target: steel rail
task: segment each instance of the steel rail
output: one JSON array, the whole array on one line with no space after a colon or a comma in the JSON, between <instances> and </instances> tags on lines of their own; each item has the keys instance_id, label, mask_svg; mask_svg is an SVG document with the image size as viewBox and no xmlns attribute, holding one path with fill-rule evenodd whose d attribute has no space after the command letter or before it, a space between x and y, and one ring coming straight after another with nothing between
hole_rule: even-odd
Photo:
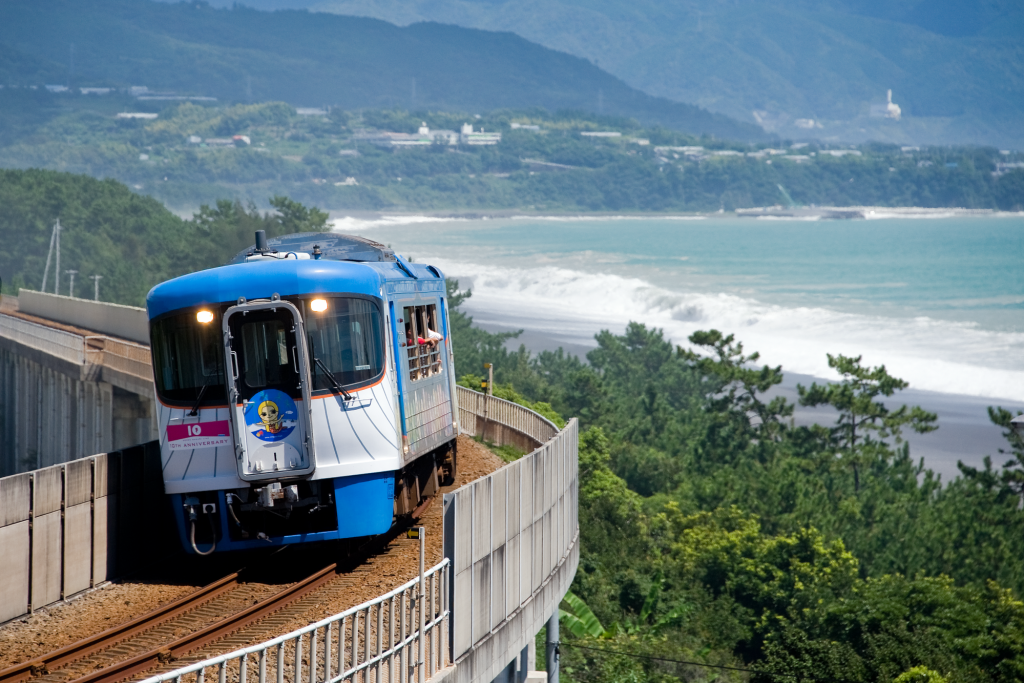
<instances>
[{"instance_id":1,"label":"steel rail","mask_svg":"<svg viewBox=\"0 0 1024 683\"><path fill-rule=\"evenodd\" d=\"M289 587L243 610L176 640L72 680L67 683L117 683L149 669L162 662L175 659L197 649L218 641L294 603L327 583L344 569L340 563L332 563ZM167 615L157 621L142 623L145 616L84 640L91 641L90 649L58 661L57 657L66 649L74 648L76 644L46 655L46 660L57 665L67 664L104 649L191 610L234 587L240 581L236 572L156 612ZM372 539L361 545L356 552L358 556L365 556L377 540L389 538L397 532L393 528L390 533ZM41 659L37 658L20 667L27 667L28 676L7 681L0 677L0 683L18 683L40 669L31 667ZM430 496L412 515L413 520L418 519L429 507L436 496ZM355 564L361 564L366 557L360 557Z\"/></svg>"},{"instance_id":2,"label":"steel rail","mask_svg":"<svg viewBox=\"0 0 1024 683\"><path fill-rule=\"evenodd\" d=\"M161 662L182 656L194 650L219 640L289 605L331 580L337 572L339 564L333 563L288 588L237 613L227 616L223 620L196 631L172 642L73 680L69 683L95 683L99 681L114 683L124 680L149 669Z\"/></svg>"},{"instance_id":3,"label":"steel rail","mask_svg":"<svg viewBox=\"0 0 1024 683\"><path fill-rule=\"evenodd\" d=\"M85 638L39 657L32 658L25 662L0 670L0 683L20 683L28 680L36 674L70 664L164 623L176 617L191 611L219 596L234 589L239 584L239 572L234 572L172 602L99 633Z\"/></svg>"}]
</instances>

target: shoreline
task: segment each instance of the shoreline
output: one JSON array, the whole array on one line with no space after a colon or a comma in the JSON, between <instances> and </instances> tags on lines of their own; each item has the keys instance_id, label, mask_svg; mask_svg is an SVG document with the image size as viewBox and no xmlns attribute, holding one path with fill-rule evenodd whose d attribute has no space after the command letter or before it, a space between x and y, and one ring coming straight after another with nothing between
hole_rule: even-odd
<instances>
[{"instance_id":1,"label":"shoreline","mask_svg":"<svg viewBox=\"0 0 1024 683\"><path fill-rule=\"evenodd\" d=\"M1024 409L1024 404L1007 399L988 398L918 389L911 386L891 398L891 405L917 405L938 415L939 430L925 434L918 434L908 430L902 435L910 447L911 457L915 463L923 457L926 467L941 476L942 482L948 483L960 474L957 464L958 459L971 466L982 468L985 455L992 456L993 466L997 471L1008 457L998 453L999 448L1009 448L999 428L989 421L986 407L999 406L1013 410ZM533 353L563 348L567 353L585 358L585 353L596 347L596 343L584 344L569 338L561 339L547 332L524 327L520 337L507 341L506 347L514 351L522 344ZM829 383L829 379L790 371L783 367L784 381L765 394L766 401L780 395L795 404L798 398L797 383L808 387L812 382ZM835 421L836 411L827 407L807 408L797 405L793 415L796 426L807 426L816 423L828 426ZM510 331L520 328L475 321L474 325L490 332Z\"/></svg>"},{"instance_id":2,"label":"shoreline","mask_svg":"<svg viewBox=\"0 0 1024 683\"><path fill-rule=\"evenodd\" d=\"M411 210L380 211L374 210L329 209L329 224L350 219L393 226L429 221L546 220L557 221L588 220L702 220L720 218L782 219L789 220L847 220L977 218L1024 218L1024 212L1011 212L989 209L909 207L853 206L787 207L773 206L769 207L755 207L726 212L623 212L533 211L521 209ZM344 226L349 229L367 229L372 226Z\"/></svg>"}]
</instances>

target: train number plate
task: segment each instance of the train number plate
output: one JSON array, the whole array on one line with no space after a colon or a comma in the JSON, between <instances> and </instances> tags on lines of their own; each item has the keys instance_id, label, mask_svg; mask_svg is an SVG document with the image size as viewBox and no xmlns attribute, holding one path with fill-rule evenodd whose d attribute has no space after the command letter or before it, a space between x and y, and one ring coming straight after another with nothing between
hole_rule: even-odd
<instances>
[{"instance_id":1,"label":"train number plate","mask_svg":"<svg viewBox=\"0 0 1024 683\"><path fill-rule=\"evenodd\" d=\"M168 425L166 430L167 434L168 446L170 450L187 450L231 445L231 441L228 420L221 420L189 424Z\"/></svg>"}]
</instances>

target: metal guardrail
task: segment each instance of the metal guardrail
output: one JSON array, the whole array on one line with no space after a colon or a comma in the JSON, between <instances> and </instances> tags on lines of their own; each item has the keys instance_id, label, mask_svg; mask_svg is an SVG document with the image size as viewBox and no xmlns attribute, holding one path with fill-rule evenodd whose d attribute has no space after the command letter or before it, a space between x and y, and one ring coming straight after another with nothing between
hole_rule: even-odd
<instances>
[{"instance_id":1,"label":"metal guardrail","mask_svg":"<svg viewBox=\"0 0 1024 683\"><path fill-rule=\"evenodd\" d=\"M449 561L445 559L424 574L424 581L428 582L423 605L418 605L419 576L382 596L272 640L202 661L145 679L142 683L205 683L207 670L214 669L219 683L235 682L245 683L251 679L248 668L253 657L258 668L258 683L278 682L340 683L346 681L368 683L372 679L381 683L386 679L390 683L410 683L417 680L421 683L448 664L447 638L449 613L448 595ZM418 628L421 609L426 609L423 629ZM425 659L419 658L421 642Z\"/></svg>"},{"instance_id":2,"label":"metal guardrail","mask_svg":"<svg viewBox=\"0 0 1024 683\"><path fill-rule=\"evenodd\" d=\"M452 649L461 663L473 647L493 637L502 642L482 655L494 660L468 677L475 680L488 669L505 667L511 647L521 647L555 607L567 589L578 560L576 420L571 420L562 431L543 417L519 405L458 387L458 400L464 429L477 427L475 420L496 422L526 435L542 444L529 455L446 496L446 558L424 575L429 584L424 605L415 605L419 577L382 596L278 638L147 678L141 683L205 683L208 672L220 683L246 683L254 678L260 683L372 683L421 683L452 663ZM447 514L452 503L466 512L448 529ZM453 624L452 589L460 596L459 623ZM422 631L417 627L418 609L426 609ZM475 575L487 575L496 571L494 581L478 582ZM456 577L450 557L454 555L460 570ZM425 654L422 660L415 654L422 642ZM512 582L502 588L498 573ZM250 664L259 668L255 676L249 672ZM537 609L523 611L533 601ZM457 642L448 643L450 631Z\"/></svg>"}]
</instances>

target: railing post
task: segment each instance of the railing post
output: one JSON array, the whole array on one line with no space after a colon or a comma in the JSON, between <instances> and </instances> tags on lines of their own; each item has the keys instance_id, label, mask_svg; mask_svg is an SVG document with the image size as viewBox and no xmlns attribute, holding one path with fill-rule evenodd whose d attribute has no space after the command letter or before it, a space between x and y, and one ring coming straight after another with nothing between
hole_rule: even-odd
<instances>
[{"instance_id":1,"label":"railing post","mask_svg":"<svg viewBox=\"0 0 1024 683\"><path fill-rule=\"evenodd\" d=\"M419 527L419 573L417 606L419 619L418 632L418 683L424 683L425 677L425 646L424 639L425 635L424 631L425 627L425 598L424 575L425 549L425 531L424 527Z\"/></svg>"},{"instance_id":2,"label":"railing post","mask_svg":"<svg viewBox=\"0 0 1024 683\"><path fill-rule=\"evenodd\" d=\"M329 683L331 676L331 662L332 648L333 622L331 622L326 626L325 633L325 637L324 654L325 664L324 679L325 683Z\"/></svg>"},{"instance_id":3,"label":"railing post","mask_svg":"<svg viewBox=\"0 0 1024 683\"><path fill-rule=\"evenodd\" d=\"M309 646L310 658L308 680L309 683L317 683L317 629L313 629L310 633L310 648ZM297 675L296 679L297 683L300 679Z\"/></svg>"},{"instance_id":4,"label":"railing post","mask_svg":"<svg viewBox=\"0 0 1024 683\"><path fill-rule=\"evenodd\" d=\"M378 602L376 610L377 615L376 624L377 624L375 641L376 645L375 657L377 661L375 669L376 671L376 683L383 683L381 678L383 662L381 656L383 652L383 604Z\"/></svg>"},{"instance_id":5,"label":"railing post","mask_svg":"<svg viewBox=\"0 0 1024 683\"><path fill-rule=\"evenodd\" d=\"M360 612L356 611L353 615L352 630L351 655L350 668L354 669L358 664L358 646L359 620ZM352 678L353 683L354 683L357 677L357 673L353 673Z\"/></svg>"}]
</instances>

